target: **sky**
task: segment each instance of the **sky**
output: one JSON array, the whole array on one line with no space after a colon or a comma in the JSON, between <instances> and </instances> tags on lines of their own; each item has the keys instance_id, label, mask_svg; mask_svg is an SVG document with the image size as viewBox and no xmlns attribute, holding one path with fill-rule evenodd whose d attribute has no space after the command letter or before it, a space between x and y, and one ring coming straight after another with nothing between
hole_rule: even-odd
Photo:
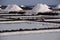
<instances>
[{"instance_id":1,"label":"sky","mask_svg":"<svg viewBox=\"0 0 60 40\"><path fill-rule=\"evenodd\" d=\"M50 5L55 5L60 4L60 0L0 0L0 5L7 5L12 4L23 5L36 5L38 3L44 3Z\"/></svg>"}]
</instances>

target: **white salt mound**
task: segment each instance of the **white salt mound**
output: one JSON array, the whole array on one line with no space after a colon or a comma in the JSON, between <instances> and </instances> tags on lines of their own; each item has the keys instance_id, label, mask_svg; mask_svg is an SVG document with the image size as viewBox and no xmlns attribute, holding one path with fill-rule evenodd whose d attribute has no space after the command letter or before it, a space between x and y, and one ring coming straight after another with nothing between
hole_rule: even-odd
<instances>
[{"instance_id":1,"label":"white salt mound","mask_svg":"<svg viewBox=\"0 0 60 40\"><path fill-rule=\"evenodd\" d=\"M1 7L0 9L0 13L2 11Z\"/></svg>"},{"instance_id":2,"label":"white salt mound","mask_svg":"<svg viewBox=\"0 0 60 40\"><path fill-rule=\"evenodd\" d=\"M53 10L48 9L51 8L45 4L37 4L31 11L27 12L26 11L26 15L30 15L34 14L35 15L39 12L43 12L41 13L45 12L49 12Z\"/></svg>"},{"instance_id":3,"label":"white salt mound","mask_svg":"<svg viewBox=\"0 0 60 40\"><path fill-rule=\"evenodd\" d=\"M45 4L38 4L31 10L34 12L49 12L52 11L48 8L51 8Z\"/></svg>"},{"instance_id":4,"label":"white salt mound","mask_svg":"<svg viewBox=\"0 0 60 40\"><path fill-rule=\"evenodd\" d=\"M58 9L60 9L60 4L55 7Z\"/></svg>"},{"instance_id":5,"label":"white salt mound","mask_svg":"<svg viewBox=\"0 0 60 40\"><path fill-rule=\"evenodd\" d=\"M8 5L8 7L4 10L7 11L19 11L24 10L17 5Z\"/></svg>"},{"instance_id":6,"label":"white salt mound","mask_svg":"<svg viewBox=\"0 0 60 40\"><path fill-rule=\"evenodd\" d=\"M26 7L23 5L21 5L21 7Z\"/></svg>"}]
</instances>

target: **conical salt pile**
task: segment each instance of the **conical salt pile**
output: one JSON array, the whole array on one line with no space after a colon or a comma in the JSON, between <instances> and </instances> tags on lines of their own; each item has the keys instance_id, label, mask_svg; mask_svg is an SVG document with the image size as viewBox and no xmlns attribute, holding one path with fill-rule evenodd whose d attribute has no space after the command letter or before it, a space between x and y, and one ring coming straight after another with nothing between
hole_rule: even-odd
<instances>
[{"instance_id":1,"label":"conical salt pile","mask_svg":"<svg viewBox=\"0 0 60 40\"><path fill-rule=\"evenodd\" d=\"M55 7L58 9L60 9L60 4Z\"/></svg>"},{"instance_id":2,"label":"conical salt pile","mask_svg":"<svg viewBox=\"0 0 60 40\"><path fill-rule=\"evenodd\" d=\"M23 5L21 5L21 7L26 7Z\"/></svg>"},{"instance_id":3,"label":"conical salt pile","mask_svg":"<svg viewBox=\"0 0 60 40\"><path fill-rule=\"evenodd\" d=\"M7 11L18 11L23 10L23 9L16 5L8 5L8 7L4 10Z\"/></svg>"},{"instance_id":4,"label":"conical salt pile","mask_svg":"<svg viewBox=\"0 0 60 40\"><path fill-rule=\"evenodd\" d=\"M50 12L51 11L47 5L45 4L38 4L31 10L34 12Z\"/></svg>"},{"instance_id":5,"label":"conical salt pile","mask_svg":"<svg viewBox=\"0 0 60 40\"><path fill-rule=\"evenodd\" d=\"M41 13L45 12L49 12L53 10L48 9L51 7L49 7L45 4L37 4L30 12L26 12L26 15L30 15L34 14L35 15L39 12L43 12Z\"/></svg>"}]
</instances>

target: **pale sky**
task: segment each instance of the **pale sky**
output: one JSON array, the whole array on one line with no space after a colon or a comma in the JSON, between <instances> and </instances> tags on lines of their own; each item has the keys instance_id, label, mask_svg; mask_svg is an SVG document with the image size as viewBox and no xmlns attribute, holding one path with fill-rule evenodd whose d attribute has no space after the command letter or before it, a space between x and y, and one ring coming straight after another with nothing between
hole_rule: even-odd
<instances>
[{"instance_id":1,"label":"pale sky","mask_svg":"<svg viewBox=\"0 0 60 40\"><path fill-rule=\"evenodd\" d=\"M53 5L60 4L60 0L0 0L0 5L4 5L13 4L24 5L34 5L38 3L44 3L49 5Z\"/></svg>"}]
</instances>

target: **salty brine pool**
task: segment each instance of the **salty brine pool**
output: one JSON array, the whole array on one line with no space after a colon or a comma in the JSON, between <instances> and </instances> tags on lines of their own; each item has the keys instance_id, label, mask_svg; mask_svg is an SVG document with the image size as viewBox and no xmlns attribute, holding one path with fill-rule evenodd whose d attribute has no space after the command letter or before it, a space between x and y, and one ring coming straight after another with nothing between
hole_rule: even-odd
<instances>
[{"instance_id":1,"label":"salty brine pool","mask_svg":"<svg viewBox=\"0 0 60 40\"><path fill-rule=\"evenodd\" d=\"M18 29L22 28L23 29L27 29L38 28L42 28L55 27L59 27L60 25L60 24L53 23L41 22L37 22L29 21L27 22L15 23L5 23L7 24L3 23L5 24L1 23L0 24L0 30L7 30Z\"/></svg>"}]
</instances>

